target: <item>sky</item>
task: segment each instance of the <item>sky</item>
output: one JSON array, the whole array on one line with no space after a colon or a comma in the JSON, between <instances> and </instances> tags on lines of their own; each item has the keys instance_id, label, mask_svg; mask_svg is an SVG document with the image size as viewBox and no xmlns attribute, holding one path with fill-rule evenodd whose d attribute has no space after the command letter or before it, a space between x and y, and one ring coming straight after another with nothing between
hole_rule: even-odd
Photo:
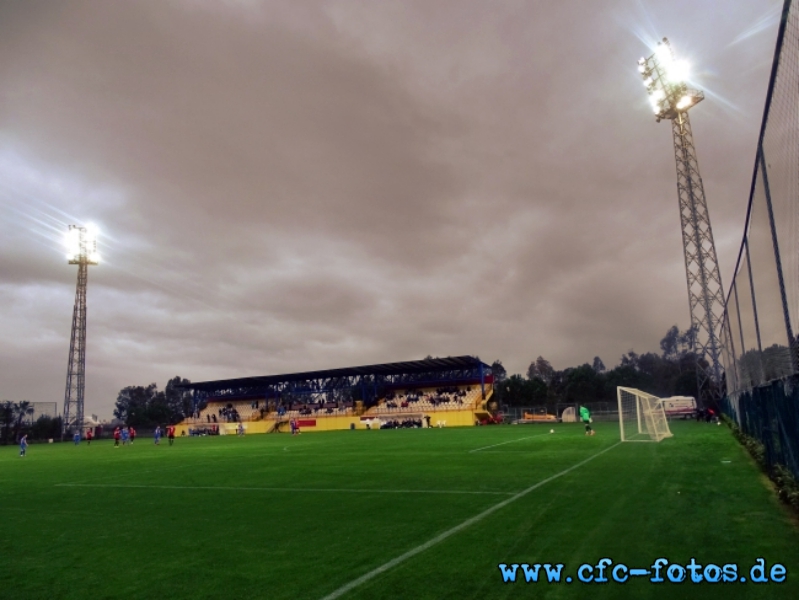
<instances>
[{"instance_id":1,"label":"sky","mask_svg":"<svg viewBox=\"0 0 799 600\"><path fill-rule=\"evenodd\" d=\"M63 403L77 268L67 264L63 239L69 224L98 226L102 263L89 268L85 411L110 418L120 388L182 377L199 381L461 355L502 361L509 373L525 373L530 362L543 355L557 370L601 358L610 369L626 351L659 351L659 342L672 325L687 329L689 316L670 125L655 122L636 65L664 35L692 68L691 82L707 96L690 114L724 285L729 286L740 242L782 1L738 0L721 8L717 0L527 0L284 1L280 0L0 1L0 399Z\"/></svg>"}]
</instances>

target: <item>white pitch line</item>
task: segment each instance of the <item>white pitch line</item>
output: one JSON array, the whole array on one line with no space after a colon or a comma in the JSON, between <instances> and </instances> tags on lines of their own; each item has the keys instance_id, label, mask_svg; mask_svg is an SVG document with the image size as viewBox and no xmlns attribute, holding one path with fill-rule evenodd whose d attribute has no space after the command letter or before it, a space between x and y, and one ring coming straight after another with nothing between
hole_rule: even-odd
<instances>
[{"instance_id":1,"label":"white pitch line","mask_svg":"<svg viewBox=\"0 0 799 600\"><path fill-rule=\"evenodd\" d=\"M591 456L564 470L541 481L491 507L422 544L370 571L358 578L348 583L326 596L321 600L333 600L418 554L443 541L449 537L478 522L487 516L524 496L538 488L576 469L621 444L621 441Z\"/></svg>"},{"instance_id":2,"label":"white pitch line","mask_svg":"<svg viewBox=\"0 0 799 600\"><path fill-rule=\"evenodd\" d=\"M524 437L488 446L468 451L471 453L507 444L542 436L548 434L536 434L536 435Z\"/></svg>"},{"instance_id":3,"label":"white pitch line","mask_svg":"<svg viewBox=\"0 0 799 600\"><path fill-rule=\"evenodd\" d=\"M210 486L181 486L159 485L111 484L69 483L55 484L55 487L80 487L103 488L134 489L196 490L248 491L285 492L304 492L357 493L366 494L370 493L387 494L452 494L475 495L512 495L513 492L449 490L377 489L322 488L294 488L260 487Z\"/></svg>"}]
</instances>

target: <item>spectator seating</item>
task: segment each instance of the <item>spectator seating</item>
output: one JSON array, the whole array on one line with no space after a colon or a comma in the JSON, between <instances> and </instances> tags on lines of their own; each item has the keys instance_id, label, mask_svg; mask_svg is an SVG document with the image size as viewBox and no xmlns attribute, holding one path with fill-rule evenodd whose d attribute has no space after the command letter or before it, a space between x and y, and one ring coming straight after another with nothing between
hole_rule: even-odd
<instances>
[{"instance_id":1,"label":"spectator seating","mask_svg":"<svg viewBox=\"0 0 799 600\"><path fill-rule=\"evenodd\" d=\"M385 399L367 412L378 415L412 413L439 411L450 411L472 409L483 398L480 386L472 385L470 386L454 386L394 391L387 394Z\"/></svg>"}]
</instances>

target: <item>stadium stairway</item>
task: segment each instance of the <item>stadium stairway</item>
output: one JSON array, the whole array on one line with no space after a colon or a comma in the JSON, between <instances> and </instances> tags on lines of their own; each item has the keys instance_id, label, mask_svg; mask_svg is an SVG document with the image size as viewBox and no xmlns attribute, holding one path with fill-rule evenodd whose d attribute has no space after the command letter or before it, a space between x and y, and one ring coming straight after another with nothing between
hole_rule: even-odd
<instances>
[{"instance_id":1,"label":"stadium stairway","mask_svg":"<svg viewBox=\"0 0 799 600\"><path fill-rule=\"evenodd\" d=\"M493 389L488 389L486 393L486 399L479 398L475 401L474 410L475 418L481 422L486 421L493 420L494 417L488 409L489 404L493 395Z\"/></svg>"}]
</instances>

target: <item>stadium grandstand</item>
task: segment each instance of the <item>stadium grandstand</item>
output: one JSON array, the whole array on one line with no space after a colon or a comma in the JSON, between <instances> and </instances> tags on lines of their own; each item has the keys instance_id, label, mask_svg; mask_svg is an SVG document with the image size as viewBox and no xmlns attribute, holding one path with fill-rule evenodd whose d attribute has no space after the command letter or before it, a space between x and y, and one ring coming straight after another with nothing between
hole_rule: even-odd
<instances>
[{"instance_id":1,"label":"stadium grandstand","mask_svg":"<svg viewBox=\"0 0 799 600\"><path fill-rule=\"evenodd\" d=\"M278 375L260 376L185 384L183 388L193 392L194 413L178 425L177 435L235 434L241 425L246 433L288 432L290 420L295 419L302 432L348 429L371 429L393 427L473 426L494 420L487 407L493 392L493 377L490 366L472 356L459 356Z\"/></svg>"}]
</instances>

